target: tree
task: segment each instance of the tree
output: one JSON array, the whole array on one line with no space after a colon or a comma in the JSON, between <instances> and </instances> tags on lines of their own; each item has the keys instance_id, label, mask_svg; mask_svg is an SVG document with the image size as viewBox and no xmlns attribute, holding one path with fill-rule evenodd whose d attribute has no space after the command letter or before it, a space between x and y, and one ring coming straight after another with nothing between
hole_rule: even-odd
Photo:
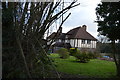
<instances>
[{"instance_id":1,"label":"tree","mask_svg":"<svg viewBox=\"0 0 120 80\"><path fill-rule=\"evenodd\" d=\"M113 53L115 62L117 69L117 76L119 76L120 78L120 53L117 52L115 42L116 40L120 40L120 5L119 7L120 3L120 2L102 2L102 4L98 4L97 8L96 9L97 21L95 22L97 22L99 27L98 28L98 32L102 35L106 36L111 41ZM116 57L117 54L117 59Z\"/></svg>"},{"instance_id":2,"label":"tree","mask_svg":"<svg viewBox=\"0 0 120 80\"><path fill-rule=\"evenodd\" d=\"M60 76L57 71L56 71L54 66L51 61L47 55L44 46L43 48L43 44L46 48L48 46L44 44L44 42L43 37L45 33L52 24L57 20L70 9L80 4L76 4L75 5L76 1L73 1L67 6L63 9L57 13L53 13L56 9L61 3L62 2L16 2L12 3L8 2L2 2L2 23L3 35L2 33L3 41L2 39L3 45L3 53L2 57L3 61L3 78L40 78L40 77L44 78L49 77L53 77L57 75L60 79ZM64 22L70 15L70 14L67 15L63 21L60 26L58 30L58 34L59 32L59 30ZM52 76L51 73L51 71L52 72ZM55 74L53 74L54 73L55 71Z\"/></svg>"}]
</instances>

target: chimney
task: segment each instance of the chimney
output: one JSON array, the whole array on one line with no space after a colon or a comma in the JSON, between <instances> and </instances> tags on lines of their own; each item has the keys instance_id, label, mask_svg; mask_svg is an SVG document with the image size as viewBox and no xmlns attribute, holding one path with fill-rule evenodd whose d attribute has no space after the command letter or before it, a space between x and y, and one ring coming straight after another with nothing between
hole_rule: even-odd
<instances>
[{"instance_id":1,"label":"chimney","mask_svg":"<svg viewBox=\"0 0 120 80\"><path fill-rule=\"evenodd\" d=\"M83 25L82 28L86 31L87 26L85 25Z\"/></svg>"}]
</instances>

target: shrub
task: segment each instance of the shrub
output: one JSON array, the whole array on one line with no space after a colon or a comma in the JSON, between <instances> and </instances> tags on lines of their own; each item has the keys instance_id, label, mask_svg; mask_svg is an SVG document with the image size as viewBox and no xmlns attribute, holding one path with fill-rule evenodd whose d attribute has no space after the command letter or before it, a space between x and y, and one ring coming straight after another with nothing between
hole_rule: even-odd
<instances>
[{"instance_id":1,"label":"shrub","mask_svg":"<svg viewBox=\"0 0 120 80\"><path fill-rule=\"evenodd\" d=\"M69 51L71 56L73 56L77 54L78 51L79 53L79 49L75 48L70 48L70 50Z\"/></svg>"},{"instance_id":2,"label":"shrub","mask_svg":"<svg viewBox=\"0 0 120 80\"><path fill-rule=\"evenodd\" d=\"M96 52L92 53L94 52L88 52L89 57L90 59L94 59L99 57L103 57L98 53Z\"/></svg>"},{"instance_id":3,"label":"shrub","mask_svg":"<svg viewBox=\"0 0 120 80\"><path fill-rule=\"evenodd\" d=\"M59 54L60 58L61 58L65 59L69 57L69 53L67 49L66 48L62 48L58 50L57 53Z\"/></svg>"},{"instance_id":4,"label":"shrub","mask_svg":"<svg viewBox=\"0 0 120 80\"><path fill-rule=\"evenodd\" d=\"M100 53L94 52L95 58L99 58L97 57L101 58L102 56Z\"/></svg>"},{"instance_id":5,"label":"shrub","mask_svg":"<svg viewBox=\"0 0 120 80\"><path fill-rule=\"evenodd\" d=\"M96 54L92 53L93 52L88 52L88 55L90 59L92 59L96 58Z\"/></svg>"},{"instance_id":6,"label":"shrub","mask_svg":"<svg viewBox=\"0 0 120 80\"><path fill-rule=\"evenodd\" d=\"M82 52L78 51L76 55L75 53L75 56L77 59L78 60L81 62L85 63L89 61L90 61L90 60L89 56L87 52Z\"/></svg>"}]
</instances>

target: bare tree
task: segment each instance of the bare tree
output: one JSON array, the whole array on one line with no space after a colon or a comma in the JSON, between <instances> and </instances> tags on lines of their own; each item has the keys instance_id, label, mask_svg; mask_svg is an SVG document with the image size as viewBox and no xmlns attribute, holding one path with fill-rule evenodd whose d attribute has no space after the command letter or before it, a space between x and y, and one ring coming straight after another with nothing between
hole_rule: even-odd
<instances>
[{"instance_id":1,"label":"bare tree","mask_svg":"<svg viewBox=\"0 0 120 80\"><path fill-rule=\"evenodd\" d=\"M28 77L31 78L42 77L44 78L49 76L50 74L47 72L49 71L47 67L50 67L50 64L57 75L59 79L60 77L60 76L58 72L56 71L54 66L51 61L47 55L45 48L43 48L43 45L47 47L47 45L45 45L43 38L45 34L45 33L56 20L57 20L70 9L80 4L74 4L78 1L72 1L70 5L66 7L57 13L54 12L57 7L62 3L60 2L29 2L13 3L9 3L13 6L12 10L13 9L14 16L13 18L15 34L16 39L15 39L17 43L20 53L23 59L24 64L27 74ZM59 35L59 30L64 22L65 22L70 15L69 13L61 23L57 32Z\"/></svg>"}]
</instances>

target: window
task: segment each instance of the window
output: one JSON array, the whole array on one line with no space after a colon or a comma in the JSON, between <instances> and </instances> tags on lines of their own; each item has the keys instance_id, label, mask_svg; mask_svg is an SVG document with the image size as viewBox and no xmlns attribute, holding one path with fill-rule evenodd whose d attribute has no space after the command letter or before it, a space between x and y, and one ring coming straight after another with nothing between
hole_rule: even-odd
<instances>
[{"instance_id":1,"label":"window","mask_svg":"<svg viewBox=\"0 0 120 80\"><path fill-rule=\"evenodd\" d=\"M65 38L68 39L68 36L66 34Z\"/></svg>"},{"instance_id":2,"label":"window","mask_svg":"<svg viewBox=\"0 0 120 80\"><path fill-rule=\"evenodd\" d=\"M87 40L87 44L91 44L91 40Z\"/></svg>"},{"instance_id":3,"label":"window","mask_svg":"<svg viewBox=\"0 0 120 80\"><path fill-rule=\"evenodd\" d=\"M65 43L69 43L71 42L67 39L66 38Z\"/></svg>"},{"instance_id":4,"label":"window","mask_svg":"<svg viewBox=\"0 0 120 80\"><path fill-rule=\"evenodd\" d=\"M60 38L59 41L60 42L61 42Z\"/></svg>"},{"instance_id":5,"label":"window","mask_svg":"<svg viewBox=\"0 0 120 80\"><path fill-rule=\"evenodd\" d=\"M82 40L82 44L85 44L85 40Z\"/></svg>"}]
</instances>

